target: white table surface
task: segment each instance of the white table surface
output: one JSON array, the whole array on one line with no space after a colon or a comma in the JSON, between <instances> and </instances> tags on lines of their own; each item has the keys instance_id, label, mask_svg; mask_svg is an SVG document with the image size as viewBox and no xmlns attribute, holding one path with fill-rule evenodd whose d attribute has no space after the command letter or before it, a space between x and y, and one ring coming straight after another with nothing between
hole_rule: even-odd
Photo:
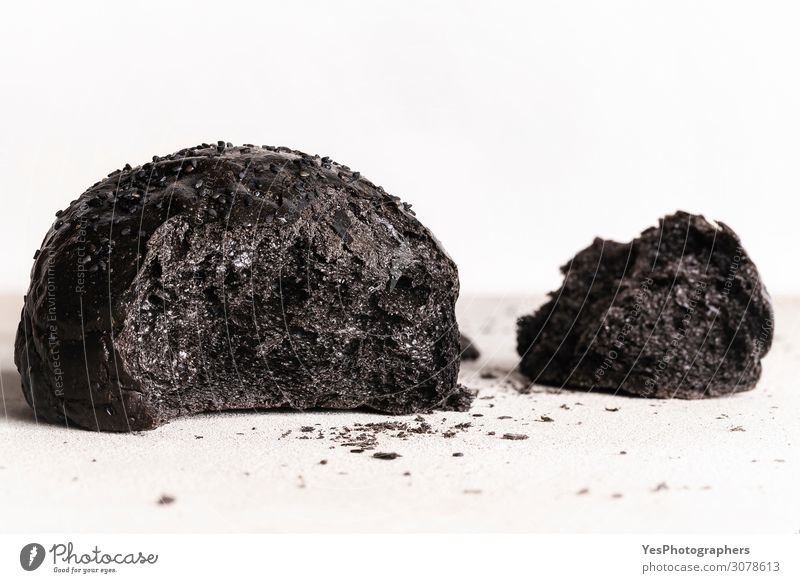
<instances>
[{"instance_id":1,"label":"white table surface","mask_svg":"<svg viewBox=\"0 0 800 583\"><path fill-rule=\"evenodd\" d=\"M379 432L375 450L358 453L329 436L357 423L404 421L415 427L414 416L396 418L362 413L332 412L277 412L208 414L175 421L153 431L136 434L103 434L37 423L21 395L12 352L22 298L6 297L0 301L0 356L4 398L0 424L0 531L9 532L721 532L787 533L800 531L799 491L800 391L797 380L800 345L800 299L784 298L776 300L776 341L764 364L763 378L756 390L726 398L700 401L657 401L534 387L529 395L515 391L521 380L514 373L514 317L534 309L542 298L461 298L458 308L462 329L473 337L483 353L481 360L462 366L462 382L480 392L470 412L425 415L434 432L403 439ZM392 460L374 459L373 451L398 452L402 457ZM527 440L502 440L503 433L528 434ZM162 494L175 498L171 504L157 503ZM452 429L459 423L473 423L468 429ZM302 426L315 427L315 432L302 433ZM480 378L488 370L499 378ZM543 414L554 422L540 422Z\"/></svg>"}]
</instances>

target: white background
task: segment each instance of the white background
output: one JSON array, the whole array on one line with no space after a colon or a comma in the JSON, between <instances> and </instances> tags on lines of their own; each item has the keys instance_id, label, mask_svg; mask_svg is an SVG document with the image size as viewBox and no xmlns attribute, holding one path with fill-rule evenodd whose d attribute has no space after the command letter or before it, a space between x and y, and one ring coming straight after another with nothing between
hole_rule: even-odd
<instances>
[{"instance_id":1,"label":"white background","mask_svg":"<svg viewBox=\"0 0 800 583\"><path fill-rule=\"evenodd\" d=\"M460 265L463 292L542 291L559 285L558 266L598 235L627 240L668 212L681 208L725 221L739 233L773 294L800 292L795 264L797 195L800 186L800 17L796 2L664 2L228 2L18 2L6 5L0 18L0 181L0 241L3 251L0 291L24 292L33 253L53 219L53 213L111 170L204 141L286 145L348 164L412 205Z\"/></svg>"}]
</instances>

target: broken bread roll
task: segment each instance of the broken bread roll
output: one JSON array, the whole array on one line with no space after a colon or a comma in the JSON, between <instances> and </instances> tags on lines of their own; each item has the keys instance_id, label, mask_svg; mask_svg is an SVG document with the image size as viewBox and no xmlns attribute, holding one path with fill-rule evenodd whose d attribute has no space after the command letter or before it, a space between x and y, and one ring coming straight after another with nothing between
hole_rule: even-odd
<instances>
[{"instance_id":1,"label":"broken bread roll","mask_svg":"<svg viewBox=\"0 0 800 583\"><path fill-rule=\"evenodd\" d=\"M771 301L755 266L742 247L739 237L724 223L713 224L701 216L680 212L666 217L628 244L597 239L561 268L565 278L560 289L550 293L550 299L533 314L518 320L517 343L521 371L535 383L560 387L617 392L648 397L693 399L725 395L754 388L761 374L761 360L771 347L774 317Z\"/></svg>"},{"instance_id":2,"label":"broken bread roll","mask_svg":"<svg viewBox=\"0 0 800 583\"><path fill-rule=\"evenodd\" d=\"M247 145L240 148L222 142L185 149L134 168L128 165L98 182L60 212L37 253L17 335L15 355L25 397L39 419L95 430L124 431L154 428L174 418L207 411L273 408L361 408L396 414L469 406L471 396L456 382L459 368L459 335L454 309L460 286L455 264L405 203L349 169L330 160L283 148Z\"/></svg>"}]
</instances>

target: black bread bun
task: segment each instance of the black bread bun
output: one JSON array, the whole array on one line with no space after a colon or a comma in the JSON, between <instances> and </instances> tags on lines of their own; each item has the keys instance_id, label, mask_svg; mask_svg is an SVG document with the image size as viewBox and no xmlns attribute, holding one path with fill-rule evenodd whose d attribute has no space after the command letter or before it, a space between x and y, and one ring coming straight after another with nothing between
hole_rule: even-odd
<instances>
[{"instance_id":1,"label":"black bread bun","mask_svg":"<svg viewBox=\"0 0 800 583\"><path fill-rule=\"evenodd\" d=\"M755 266L742 247L739 237L725 223L713 224L701 216L680 212L666 217L628 244L598 239L563 266L564 282L535 313L518 320L517 341L521 371L534 382L553 386L624 393L646 397L692 399L714 397L754 388L761 374L761 361L772 344L774 316L770 298Z\"/></svg>"},{"instance_id":2,"label":"black bread bun","mask_svg":"<svg viewBox=\"0 0 800 583\"><path fill-rule=\"evenodd\" d=\"M470 396L456 383L459 366L459 335L454 309L459 289L457 267L407 205L349 169L328 159L284 148L218 143L185 149L137 167L114 171L61 211L37 253L15 343L15 357L25 397L39 419L93 430L126 431L153 428L179 416L218 410L274 408L361 408L396 414L469 406Z\"/></svg>"}]
</instances>

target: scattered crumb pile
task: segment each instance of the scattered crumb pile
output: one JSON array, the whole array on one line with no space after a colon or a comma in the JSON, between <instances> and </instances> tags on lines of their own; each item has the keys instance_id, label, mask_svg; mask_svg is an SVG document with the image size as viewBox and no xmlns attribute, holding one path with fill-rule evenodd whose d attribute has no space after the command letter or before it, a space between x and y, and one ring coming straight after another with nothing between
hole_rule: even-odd
<instances>
[{"instance_id":1,"label":"scattered crumb pile","mask_svg":"<svg viewBox=\"0 0 800 583\"><path fill-rule=\"evenodd\" d=\"M406 440L413 436L424 435L439 436L443 438L453 438L460 432L464 432L472 427L472 422L462 422L435 429L423 416L419 415L409 422L401 421L389 421L369 423L355 423L351 426L332 426L325 429L319 424L312 426L302 426L295 434L295 438L304 440L313 439L328 439L334 444L349 448L352 453L361 453L368 450L374 450L378 446L380 437L389 437L397 439ZM280 438L288 437L295 432L288 430ZM442 418L441 425L445 424L448 419Z\"/></svg>"}]
</instances>

